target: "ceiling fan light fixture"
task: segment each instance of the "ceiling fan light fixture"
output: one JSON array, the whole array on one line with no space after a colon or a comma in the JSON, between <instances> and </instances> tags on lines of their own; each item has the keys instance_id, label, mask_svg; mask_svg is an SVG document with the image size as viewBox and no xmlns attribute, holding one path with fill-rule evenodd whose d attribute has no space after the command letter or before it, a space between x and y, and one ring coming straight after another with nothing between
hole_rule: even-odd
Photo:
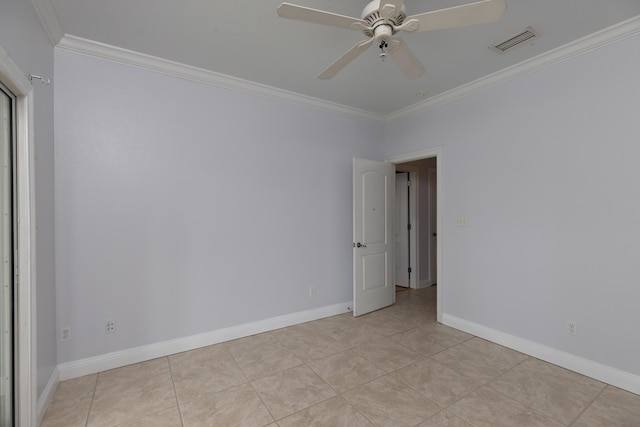
<instances>
[{"instance_id":1,"label":"ceiling fan light fixture","mask_svg":"<svg viewBox=\"0 0 640 427\"><path fill-rule=\"evenodd\" d=\"M380 56L383 60L388 54L399 67L408 79L416 79L424 74L425 68L407 44L399 37L394 37L399 31L414 32L429 31L498 21L507 9L506 0L482 0L458 6L423 13L407 17L404 0L371 0L364 9L360 19L288 3L282 3L276 8L279 17L342 28L362 31L368 39L360 42L347 51L319 75L319 79L328 80L354 60L375 42L381 50Z\"/></svg>"}]
</instances>

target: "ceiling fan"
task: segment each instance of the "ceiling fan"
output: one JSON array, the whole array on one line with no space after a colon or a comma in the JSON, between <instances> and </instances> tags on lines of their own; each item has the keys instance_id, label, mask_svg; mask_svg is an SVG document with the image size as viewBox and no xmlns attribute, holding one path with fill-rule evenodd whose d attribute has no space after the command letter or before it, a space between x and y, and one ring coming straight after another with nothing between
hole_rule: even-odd
<instances>
[{"instance_id":1,"label":"ceiling fan","mask_svg":"<svg viewBox=\"0 0 640 427\"><path fill-rule=\"evenodd\" d=\"M498 21L506 10L506 0L483 0L472 3L409 16L405 12L404 0L373 0L363 10L360 19L288 3L278 5L277 12L280 17L284 18L361 31L369 38L357 44L317 76L321 79L330 79L373 44L377 44L380 50L380 56L383 60L388 53L399 66L408 79L418 78L425 72L425 68L408 46L401 38L393 36L399 31L416 32L443 29Z\"/></svg>"}]
</instances>

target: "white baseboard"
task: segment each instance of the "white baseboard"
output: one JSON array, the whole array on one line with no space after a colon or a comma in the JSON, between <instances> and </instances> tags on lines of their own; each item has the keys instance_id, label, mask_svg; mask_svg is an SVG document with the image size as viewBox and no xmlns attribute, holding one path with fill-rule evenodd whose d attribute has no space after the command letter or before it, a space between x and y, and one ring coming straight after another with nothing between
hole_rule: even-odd
<instances>
[{"instance_id":1,"label":"white baseboard","mask_svg":"<svg viewBox=\"0 0 640 427\"><path fill-rule=\"evenodd\" d=\"M42 393L39 397L37 403L36 413L37 423L36 425L40 425L49 406L52 401L55 392L59 381L60 380L58 368L56 366L53 371L46 386Z\"/></svg>"},{"instance_id":2,"label":"white baseboard","mask_svg":"<svg viewBox=\"0 0 640 427\"><path fill-rule=\"evenodd\" d=\"M65 380L95 373L174 354L249 336L319 319L349 312L352 306L352 301L275 317L263 320L176 339L115 352L61 364L57 368L60 380Z\"/></svg>"},{"instance_id":3,"label":"white baseboard","mask_svg":"<svg viewBox=\"0 0 640 427\"><path fill-rule=\"evenodd\" d=\"M640 376L623 371L549 347L468 321L443 313L443 324L450 326L476 336L518 351L528 355L581 374L636 394L640 394Z\"/></svg>"}]
</instances>

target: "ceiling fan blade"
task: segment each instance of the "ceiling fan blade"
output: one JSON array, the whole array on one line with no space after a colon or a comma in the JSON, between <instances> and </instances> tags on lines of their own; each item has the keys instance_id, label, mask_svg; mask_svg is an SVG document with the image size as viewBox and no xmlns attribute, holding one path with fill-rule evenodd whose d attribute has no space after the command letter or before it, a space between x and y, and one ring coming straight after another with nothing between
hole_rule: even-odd
<instances>
[{"instance_id":1,"label":"ceiling fan blade","mask_svg":"<svg viewBox=\"0 0 640 427\"><path fill-rule=\"evenodd\" d=\"M369 47L373 43L375 39L371 37L371 39L360 42L348 51L342 56L321 73L318 78L323 80L330 79L333 77L348 64L355 59Z\"/></svg>"},{"instance_id":2,"label":"ceiling fan blade","mask_svg":"<svg viewBox=\"0 0 640 427\"><path fill-rule=\"evenodd\" d=\"M281 3L277 9L278 16L284 18L319 24L342 28L361 30L368 27L366 22L360 19L332 13L287 3Z\"/></svg>"},{"instance_id":3,"label":"ceiling fan blade","mask_svg":"<svg viewBox=\"0 0 640 427\"><path fill-rule=\"evenodd\" d=\"M408 79L415 79L424 74L426 70L422 64L405 42L401 39L396 37L389 43L388 52L401 69Z\"/></svg>"},{"instance_id":4,"label":"ceiling fan blade","mask_svg":"<svg viewBox=\"0 0 640 427\"><path fill-rule=\"evenodd\" d=\"M428 12L407 17L407 20L417 19L420 23L419 27L417 31L427 31L457 27L469 25L494 22L499 20L506 10L506 0L483 0L477 2L444 9Z\"/></svg>"},{"instance_id":5,"label":"ceiling fan blade","mask_svg":"<svg viewBox=\"0 0 640 427\"><path fill-rule=\"evenodd\" d=\"M383 17L387 18L391 18L397 13L401 11L404 1L405 0L383 0L381 2L380 11Z\"/></svg>"}]
</instances>

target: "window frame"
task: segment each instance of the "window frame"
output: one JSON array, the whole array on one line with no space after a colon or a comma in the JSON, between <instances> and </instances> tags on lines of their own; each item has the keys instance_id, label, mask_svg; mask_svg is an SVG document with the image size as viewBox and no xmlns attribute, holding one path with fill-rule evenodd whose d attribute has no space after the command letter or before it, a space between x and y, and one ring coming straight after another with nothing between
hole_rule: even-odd
<instances>
[{"instance_id":1,"label":"window frame","mask_svg":"<svg viewBox=\"0 0 640 427\"><path fill-rule=\"evenodd\" d=\"M14 261L17 271L16 308L14 378L15 389L14 394L14 418L16 425L37 425L36 409L37 405L37 379L36 346L35 279L36 275L35 250L35 202L34 179L34 142L33 113L34 97L32 87L27 78L0 45L0 80L15 96L15 145L14 149L15 167L14 173L15 181L15 216L16 230L15 239L17 250Z\"/></svg>"}]
</instances>

